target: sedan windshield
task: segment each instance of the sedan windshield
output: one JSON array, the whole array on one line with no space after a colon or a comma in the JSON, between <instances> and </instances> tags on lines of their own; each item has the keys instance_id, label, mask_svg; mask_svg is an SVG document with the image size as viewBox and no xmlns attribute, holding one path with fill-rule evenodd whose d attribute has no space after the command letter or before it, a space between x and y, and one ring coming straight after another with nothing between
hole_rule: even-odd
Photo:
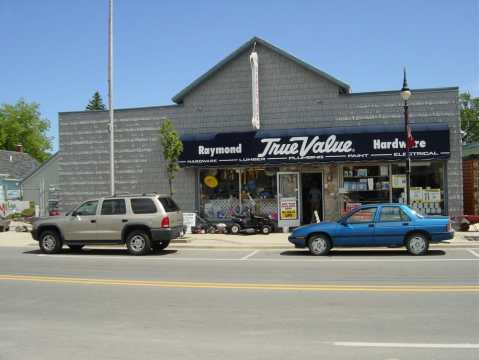
<instances>
[{"instance_id":1,"label":"sedan windshield","mask_svg":"<svg viewBox=\"0 0 479 360\"><path fill-rule=\"evenodd\" d=\"M411 213L419 218L424 218L424 215L421 214L414 209L410 208Z\"/></svg>"}]
</instances>

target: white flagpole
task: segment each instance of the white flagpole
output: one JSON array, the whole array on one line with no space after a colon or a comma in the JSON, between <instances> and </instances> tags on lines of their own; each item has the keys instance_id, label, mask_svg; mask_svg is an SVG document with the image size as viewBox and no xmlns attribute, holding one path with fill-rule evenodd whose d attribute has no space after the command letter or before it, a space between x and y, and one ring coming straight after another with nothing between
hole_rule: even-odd
<instances>
[{"instance_id":1,"label":"white flagpole","mask_svg":"<svg viewBox=\"0 0 479 360\"><path fill-rule=\"evenodd\" d=\"M108 57L108 93L109 111L109 115L110 123L109 121L110 143L110 190L112 197L115 193L114 154L114 121L113 98L113 55L113 0L109 0L109 29L108 34L109 34Z\"/></svg>"},{"instance_id":2,"label":"white flagpole","mask_svg":"<svg viewBox=\"0 0 479 360\"><path fill-rule=\"evenodd\" d=\"M257 43L254 43L252 51L250 55L250 61L252 77L252 125L254 129L259 130L260 126L260 122L259 95L259 87L258 64L258 56L255 48Z\"/></svg>"}]
</instances>

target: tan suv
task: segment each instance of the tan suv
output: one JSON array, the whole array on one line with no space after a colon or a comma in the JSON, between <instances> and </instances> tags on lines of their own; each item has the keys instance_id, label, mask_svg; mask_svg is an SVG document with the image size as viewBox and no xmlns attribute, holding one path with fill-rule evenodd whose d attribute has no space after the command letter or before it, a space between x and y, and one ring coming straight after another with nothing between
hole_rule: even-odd
<instances>
[{"instance_id":1,"label":"tan suv","mask_svg":"<svg viewBox=\"0 0 479 360\"><path fill-rule=\"evenodd\" d=\"M38 219L33 223L32 237L39 242L40 249L45 253L51 254L59 252L65 244L73 250L81 250L84 245L91 245L126 244L131 255L143 255L148 253L152 250L163 250L168 246L171 240L179 237L183 227L183 218L182 213L171 197L157 194L144 194L140 195L115 196L89 200L84 202L74 210L63 216L57 216Z\"/></svg>"}]
</instances>

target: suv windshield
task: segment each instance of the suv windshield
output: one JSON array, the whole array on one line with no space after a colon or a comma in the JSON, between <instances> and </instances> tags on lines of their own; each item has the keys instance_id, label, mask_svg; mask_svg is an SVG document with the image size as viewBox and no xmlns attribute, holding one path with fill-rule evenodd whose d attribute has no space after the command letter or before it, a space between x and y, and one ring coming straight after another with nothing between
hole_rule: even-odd
<instances>
[{"instance_id":1,"label":"suv windshield","mask_svg":"<svg viewBox=\"0 0 479 360\"><path fill-rule=\"evenodd\" d=\"M159 197L158 199L164 208L165 210L165 212L175 212L180 210L179 208L172 198L168 197Z\"/></svg>"}]
</instances>

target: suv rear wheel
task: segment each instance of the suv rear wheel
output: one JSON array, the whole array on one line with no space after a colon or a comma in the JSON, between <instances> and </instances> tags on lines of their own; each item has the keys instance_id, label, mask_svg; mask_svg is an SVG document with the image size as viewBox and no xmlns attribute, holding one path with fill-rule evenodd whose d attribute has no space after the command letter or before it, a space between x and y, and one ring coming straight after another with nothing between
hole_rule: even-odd
<instances>
[{"instance_id":1,"label":"suv rear wheel","mask_svg":"<svg viewBox=\"0 0 479 360\"><path fill-rule=\"evenodd\" d=\"M145 231L141 230L134 230L127 235L126 243L129 253L136 256L148 254L151 250L151 243L149 235Z\"/></svg>"},{"instance_id":2,"label":"suv rear wheel","mask_svg":"<svg viewBox=\"0 0 479 360\"><path fill-rule=\"evenodd\" d=\"M52 254L57 253L61 250L62 246L62 243L59 235L57 231L51 230L47 230L40 233L39 244L41 251L47 254Z\"/></svg>"}]
</instances>

